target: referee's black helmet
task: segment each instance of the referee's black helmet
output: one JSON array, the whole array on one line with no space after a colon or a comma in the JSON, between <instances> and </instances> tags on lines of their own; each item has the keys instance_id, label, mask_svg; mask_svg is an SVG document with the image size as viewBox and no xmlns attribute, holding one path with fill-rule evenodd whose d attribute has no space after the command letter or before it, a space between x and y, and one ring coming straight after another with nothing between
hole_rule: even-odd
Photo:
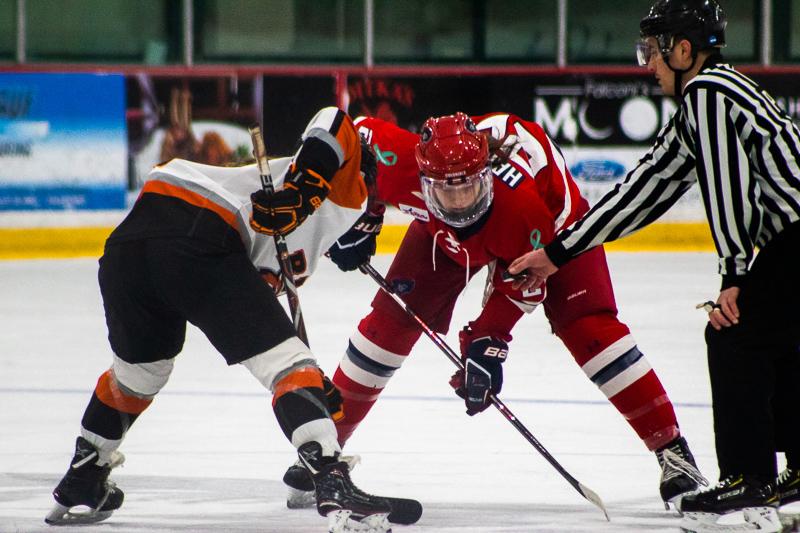
<instances>
[{"instance_id":1,"label":"referee's black helmet","mask_svg":"<svg viewBox=\"0 0 800 533\"><path fill-rule=\"evenodd\" d=\"M651 8L648 14L640 21L640 33L642 38L653 37L657 39L662 54L668 55L674 43L674 37L686 38L692 45L693 53L716 47L723 47L725 43L725 29L727 20L724 12L716 0L658 0Z\"/></svg>"}]
</instances>

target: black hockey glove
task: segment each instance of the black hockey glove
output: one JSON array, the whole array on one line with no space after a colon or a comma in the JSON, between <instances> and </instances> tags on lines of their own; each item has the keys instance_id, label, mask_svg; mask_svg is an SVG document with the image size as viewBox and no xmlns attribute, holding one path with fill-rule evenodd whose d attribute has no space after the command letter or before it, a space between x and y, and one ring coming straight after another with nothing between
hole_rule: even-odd
<instances>
[{"instance_id":1,"label":"black hockey glove","mask_svg":"<svg viewBox=\"0 0 800 533\"><path fill-rule=\"evenodd\" d=\"M490 406L489 394L498 394L502 388L503 377L502 364L508 356L508 346L506 342L496 337L486 336L475 338L471 329L467 326L459 333L465 369L457 371L451 378L450 383L455 390L456 394L465 400L468 415L472 416L484 410Z\"/></svg>"},{"instance_id":2,"label":"black hockey glove","mask_svg":"<svg viewBox=\"0 0 800 533\"><path fill-rule=\"evenodd\" d=\"M376 238L382 228L385 206L378 205L364 213L351 228L330 247L327 254L340 270L347 272L357 269L360 265L367 263L376 251Z\"/></svg>"},{"instance_id":3,"label":"black hockey glove","mask_svg":"<svg viewBox=\"0 0 800 533\"><path fill-rule=\"evenodd\" d=\"M286 235L295 229L320 206L330 191L330 185L322 176L310 169L302 170L292 169L292 177L284 183L284 187L270 196L262 190L251 193L252 211L250 226L257 232L273 236L277 234Z\"/></svg>"}]
</instances>

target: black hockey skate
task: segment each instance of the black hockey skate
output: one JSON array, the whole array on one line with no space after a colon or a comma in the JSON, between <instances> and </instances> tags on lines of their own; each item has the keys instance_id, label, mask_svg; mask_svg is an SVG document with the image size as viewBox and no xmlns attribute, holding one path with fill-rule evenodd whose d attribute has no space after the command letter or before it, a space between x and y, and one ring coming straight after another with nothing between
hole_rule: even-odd
<instances>
[{"instance_id":1,"label":"black hockey skate","mask_svg":"<svg viewBox=\"0 0 800 533\"><path fill-rule=\"evenodd\" d=\"M74 457L67 472L53 492L56 504L46 517L45 522L52 525L62 525L85 524L102 521L110 517L112 513L122 505L125 494L108 480L111 469L123 463L125 458L121 453L113 452L111 463L101 466L96 464L100 454L97 449L83 437L77 437ZM84 506L88 508L88 512L72 512L73 508Z\"/></svg>"},{"instance_id":2,"label":"black hockey skate","mask_svg":"<svg viewBox=\"0 0 800 533\"><path fill-rule=\"evenodd\" d=\"M316 500L314 480L310 472L304 465L302 461L298 461L287 470L283 479L289 490L287 497L287 507L293 509L310 507L316 504ZM387 497L380 497L388 503L391 509L388 516L388 520L393 523L407 525L416 523L422 515L422 506L418 501L411 499ZM360 456L356 455L350 456L341 455L337 458L346 463L350 472L360 460Z\"/></svg>"},{"instance_id":3,"label":"black hockey skate","mask_svg":"<svg viewBox=\"0 0 800 533\"><path fill-rule=\"evenodd\" d=\"M339 456L323 457L321 447L317 442L309 442L299 448L298 453L303 464L311 475L315 489L317 509L320 515L328 516L339 511L348 511L354 520L363 522L371 516L383 515L390 521L394 518L399 523L412 523L417 521L421 515L422 509L421 505L417 500L384 497L367 494L354 485L349 475L349 466L347 462L340 460ZM393 502L396 507L392 507Z\"/></svg>"},{"instance_id":4,"label":"black hockey skate","mask_svg":"<svg viewBox=\"0 0 800 533\"><path fill-rule=\"evenodd\" d=\"M765 481L752 476L732 475L723 479L715 486L707 490L684 496L681 502L682 517L681 530L687 532L755 530L765 533L781 532L783 527L778 514L779 495L775 483ZM732 524L717 524L718 517L741 510L744 518L744 523Z\"/></svg>"},{"instance_id":5,"label":"black hockey skate","mask_svg":"<svg viewBox=\"0 0 800 533\"><path fill-rule=\"evenodd\" d=\"M315 488L312 476L301 460L298 459L285 473L283 479L284 484L288 487L287 502L287 507L291 509L297 509L314 507L316 503ZM342 455L338 455L338 459L347 463L351 473L360 460L360 455Z\"/></svg>"},{"instance_id":6,"label":"black hockey skate","mask_svg":"<svg viewBox=\"0 0 800 533\"><path fill-rule=\"evenodd\" d=\"M780 499L780 505L786 505L790 503L800 501L800 470L794 470L788 468L781 472L777 479L777 489Z\"/></svg>"},{"instance_id":7,"label":"black hockey skate","mask_svg":"<svg viewBox=\"0 0 800 533\"><path fill-rule=\"evenodd\" d=\"M288 487L287 502L287 507L291 509L298 509L311 507L316 504L315 487L311 473L303 465L302 461L299 460L289 468L283 476L283 483ZM344 459L341 455L339 459ZM352 469L352 464L349 468Z\"/></svg>"},{"instance_id":8,"label":"black hockey skate","mask_svg":"<svg viewBox=\"0 0 800 533\"><path fill-rule=\"evenodd\" d=\"M671 502L680 511L680 501L683 495L698 489L700 485L707 486L708 482L699 471L686 441L683 437L678 437L665 446L655 452L662 470L660 480L659 491L667 511Z\"/></svg>"}]
</instances>

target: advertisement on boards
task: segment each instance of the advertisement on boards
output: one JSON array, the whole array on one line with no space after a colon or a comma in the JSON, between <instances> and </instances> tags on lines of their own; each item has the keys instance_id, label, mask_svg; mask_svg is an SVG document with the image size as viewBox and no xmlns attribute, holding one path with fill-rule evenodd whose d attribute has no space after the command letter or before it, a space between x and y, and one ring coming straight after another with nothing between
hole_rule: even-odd
<instances>
[{"instance_id":1,"label":"advertisement on boards","mask_svg":"<svg viewBox=\"0 0 800 533\"><path fill-rule=\"evenodd\" d=\"M257 73L183 76L179 75L150 74L143 72L127 77L127 112L132 175L129 186L134 190L140 188L153 166L173 158L180 158L211 165L239 165L252 162L252 144L248 129L255 122L260 123L269 157L290 155L295 149L305 126L319 109L336 103L333 76L280 76Z\"/></svg>"},{"instance_id":2,"label":"advertisement on boards","mask_svg":"<svg viewBox=\"0 0 800 533\"><path fill-rule=\"evenodd\" d=\"M131 176L129 186L133 191L140 188L155 165L177 158L218 166L242 164L251 158L251 142L247 127L260 117L260 94L256 91L258 76L243 78L236 76L190 76L152 75L142 72L127 77L127 105L126 109Z\"/></svg>"},{"instance_id":3,"label":"advertisement on boards","mask_svg":"<svg viewBox=\"0 0 800 533\"><path fill-rule=\"evenodd\" d=\"M507 112L539 123L559 146L580 189L590 203L594 202L625 177L647 150L659 131L677 109L674 101L661 95L659 87L646 77L633 75L622 76L578 74L554 75L475 76L427 78L409 77L353 78L348 81L349 114L376 116L416 132L427 117L462 111L474 116L494 112ZM667 218L692 221L702 219L703 214L697 193L690 191L670 213Z\"/></svg>"},{"instance_id":4,"label":"advertisement on boards","mask_svg":"<svg viewBox=\"0 0 800 533\"><path fill-rule=\"evenodd\" d=\"M20 73L16 74L0 73L0 210L77 210L118 209L125 207L127 182L127 144L124 77L120 75Z\"/></svg>"},{"instance_id":5,"label":"advertisement on boards","mask_svg":"<svg viewBox=\"0 0 800 533\"><path fill-rule=\"evenodd\" d=\"M659 132L678 108L675 99L664 95L650 74L642 70L641 74L634 73L588 72L494 75L475 74L431 76L351 76L347 82L348 112L353 116L363 115L378 117L415 132L428 116L449 114L459 111L474 115L496 112L507 112L538 123L559 146L582 193L593 204L628 174L654 143ZM788 73L757 73L752 76L775 96L776 101L797 121L800 117L800 79ZM705 220L699 189L692 188L660 219L666 221L697 222Z\"/></svg>"},{"instance_id":6,"label":"advertisement on boards","mask_svg":"<svg viewBox=\"0 0 800 533\"><path fill-rule=\"evenodd\" d=\"M583 195L590 204L594 204L633 169L655 141L659 132L677 110L676 100L663 95L659 87L646 78L618 76L585 76L565 78L538 84L532 90L532 116L559 145L571 172ZM690 189L660 220L682 222L698 222L706 220L699 188Z\"/></svg>"}]
</instances>

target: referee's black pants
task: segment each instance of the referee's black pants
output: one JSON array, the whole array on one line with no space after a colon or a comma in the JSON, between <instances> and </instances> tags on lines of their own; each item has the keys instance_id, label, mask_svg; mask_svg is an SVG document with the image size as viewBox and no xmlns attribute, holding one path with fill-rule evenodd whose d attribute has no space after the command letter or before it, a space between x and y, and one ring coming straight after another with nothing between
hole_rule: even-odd
<instances>
[{"instance_id":1,"label":"referee's black pants","mask_svg":"<svg viewBox=\"0 0 800 533\"><path fill-rule=\"evenodd\" d=\"M751 474L768 479L775 479L777 471L776 451L785 452L790 468L800 470L800 223L795 223L778 235L758 253L737 301L740 312L739 324L717 331L709 325L706 329L709 369L711 383L716 450L721 478L733 474Z\"/></svg>"}]
</instances>

